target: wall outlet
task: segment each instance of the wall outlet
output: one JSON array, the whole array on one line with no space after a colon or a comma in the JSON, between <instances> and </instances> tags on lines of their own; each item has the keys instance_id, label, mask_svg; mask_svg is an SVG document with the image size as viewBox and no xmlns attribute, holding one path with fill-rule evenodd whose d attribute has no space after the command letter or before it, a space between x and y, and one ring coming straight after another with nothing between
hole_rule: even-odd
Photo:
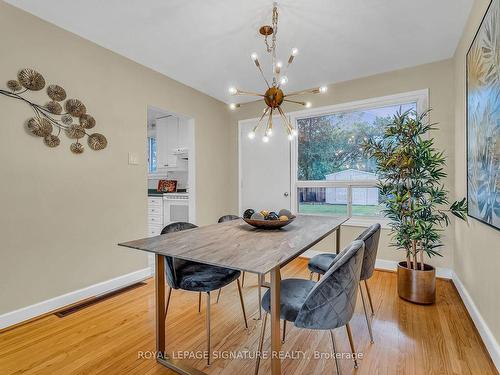
<instances>
[{"instance_id":1,"label":"wall outlet","mask_svg":"<svg viewBox=\"0 0 500 375\"><path fill-rule=\"evenodd\" d=\"M128 155L128 164L131 165L139 165L139 156L137 152L129 152Z\"/></svg>"}]
</instances>

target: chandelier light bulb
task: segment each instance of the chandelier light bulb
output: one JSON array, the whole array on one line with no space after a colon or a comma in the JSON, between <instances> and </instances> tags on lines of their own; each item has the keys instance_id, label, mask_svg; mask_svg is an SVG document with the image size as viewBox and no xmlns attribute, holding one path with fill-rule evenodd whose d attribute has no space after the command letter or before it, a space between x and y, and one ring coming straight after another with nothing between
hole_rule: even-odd
<instances>
[{"instance_id":1,"label":"chandelier light bulb","mask_svg":"<svg viewBox=\"0 0 500 375\"><path fill-rule=\"evenodd\" d=\"M280 74L281 69L283 65L282 62L278 61L275 65L275 66L274 70L276 74Z\"/></svg>"},{"instance_id":2,"label":"chandelier light bulb","mask_svg":"<svg viewBox=\"0 0 500 375\"><path fill-rule=\"evenodd\" d=\"M231 95L235 95L236 94L238 90L234 87L230 87L228 90L228 91Z\"/></svg>"},{"instance_id":3,"label":"chandelier light bulb","mask_svg":"<svg viewBox=\"0 0 500 375\"><path fill-rule=\"evenodd\" d=\"M287 76L282 76L280 79L280 84L282 85L286 85L288 83L288 79Z\"/></svg>"},{"instance_id":4,"label":"chandelier light bulb","mask_svg":"<svg viewBox=\"0 0 500 375\"><path fill-rule=\"evenodd\" d=\"M251 59L255 62L258 58L258 57L257 53L253 52L251 55Z\"/></svg>"},{"instance_id":5,"label":"chandelier light bulb","mask_svg":"<svg viewBox=\"0 0 500 375\"><path fill-rule=\"evenodd\" d=\"M299 52L297 48L292 48L291 53L291 55L295 57L296 55L297 57L298 52Z\"/></svg>"},{"instance_id":6,"label":"chandelier light bulb","mask_svg":"<svg viewBox=\"0 0 500 375\"><path fill-rule=\"evenodd\" d=\"M327 86L322 86L319 88L319 92L322 94L326 93L328 89Z\"/></svg>"},{"instance_id":7,"label":"chandelier light bulb","mask_svg":"<svg viewBox=\"0 0 500 375\"><path fill-rule=\"evenodd\" d=\"M293 140L293 134L289 134L288 136L288 140L291 141Z\"/></svg>"},{"instance_id":8,"label":"chandelier light bulb","mask_svg":"<svg viewBox=\"0 0 500 375\"><path fill-rule=\"evenodd\" d=\"M306 108L310 108L312 105L312 103L310 102L306 102L305 105Z\"/></svg>"},{"instance_id":9,"label":"chandelier light bulb","mask_svg":"<svg viewBox=\"0 0 500 375\"><path fill-rule=\"evenodd\" d=\"M297 130L296 129L292 129L291 131L291 135L293 136L297 136L298 134Z\"/></svg>"},{"instance_id":10,"label":"chandelier light bulb","mask_svg":"<svg viewBox=\"0 0 500 375\"><path fill-rule=\"evenodd\" d=\"M266 134L268 137L272 136L273 132L272 129L268 129L266 130Z\"/></svg>"},{"instance_id":11,"label":"chandelier light bulb","mask_svg":"<svg viewBox=\"0 0 500 375\"><path fill-rule=\"evenodd\" d=\"M254 131L250 131L248 134L248 138L250 139L254 139L256 135Z\"/></svg>"},{"instance_id":12,"label":"chandelier light bulb","mask_svg":"<svg viewBox=\"0 0 500 375\"><path fill-rule=\"evenodd\" d=\"M263 142L265 143L269 142L269 138L266 134L262 139Z\"/></svg>"}]
</instances>

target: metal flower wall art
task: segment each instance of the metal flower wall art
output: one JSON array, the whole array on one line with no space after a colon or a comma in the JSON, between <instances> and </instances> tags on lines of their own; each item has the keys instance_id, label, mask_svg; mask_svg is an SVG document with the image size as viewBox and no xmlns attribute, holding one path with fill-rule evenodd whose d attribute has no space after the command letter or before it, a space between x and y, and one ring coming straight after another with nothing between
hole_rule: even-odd
<instances>
[{"instance_id":1,"label":"metal flower wall art","mask_svg":"<svg viewBox=\"0 0 500 375\"><path fill-rule=\"evenodd\" d=\"M8 80L7 85L8 90L0 89L0 94L15 99L22 101L29 105L33 111L34 116L26 121L26 128L33 135L42 138L46 146L53 148L59 146L61 133L65 133L67 137L73 140L69 148L74 154L80 154L84 152L84 145L79 141L86 137L88 146L93 150L103 150L107 145L107 140L105 136L99 133L94 133L90 131L96 124L94 117L87 113L86 106L78 99L68 99L65 89L58 85L52 84L47 87L46 92L50 100L43 106L33 102L23 95L29 91L39 91L44 89L46 85L44 77L34 69L26 68L19 71L16 80Z\"/></svg>"}]
</instances>

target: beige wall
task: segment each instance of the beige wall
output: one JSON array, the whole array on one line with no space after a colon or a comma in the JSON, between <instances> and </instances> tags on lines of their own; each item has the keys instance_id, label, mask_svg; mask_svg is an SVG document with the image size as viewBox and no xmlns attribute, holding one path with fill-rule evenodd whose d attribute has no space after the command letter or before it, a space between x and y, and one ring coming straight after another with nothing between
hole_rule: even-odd
<instances>
[{"instance_id":1,"label":"beige wall","mask_svg":"<svg viewBox=\"0 0 500 375\"><path fill-rule=\"evenodd\" d=\"M454 170L453 165L454 146L453 133L453 112L454 108L453 81L453 63L452 59L376 75L330 85L327 94L319 95L303 96L302 99L311 101L314 107L318 107L389 95L423 89L429 89L429 103L433 109L431 117L432 122L439 122L439 129L432 134L436 140L436 146L445 151L449 161L445 171L449 174L445 184L453 195ZM255 118L262 108L262 103L252 103L243 106L232 114L231 136L233 141L232 173L233 179L233 212L237 211L238 194L237 181L238 158L237 139L237 120L249 118ZM451 268L453 261L453 228L446 229L444 241L445 245L442 251L444 258L435 257L429 262L436 266L441 267ZM404 254L389 245L388 231L384 231L379 249L378 257L387 260L403 260ZM343 231L342 242L346 244L361 232L363 228L355 227L346 227ZM333 242L332 238L322 242L317 250L331 250ZM293 111L299 109L297 105L285 107L287 111ZM289 79L294 79L292 74Z\"/></svg>"},{"instance_id":2,"label":"beige wall","mask_svg":"<svg viewBox=\"0 0 500 375\"><path fill-rule=\"evenodd\" d=\"M0 167L0 239L0 314L146 267L147 261L145 254L116 246L117 242L145 236L147 232L147 171L144 157L146 153L146 122L147 106L151 105L194 118L196 131L196 167L197 223L203 224L211 223L230 209L227 197L230 192L228 183L233 172L229 167L229 115L224 104L190 88L30 15L0 1L0 85L4 87L6 81L15 78L19 68L32 67L43 73L48 83L57 83L65 87L70 97L80 98L97 121L96 131L104 133L110 142L108 148L97 153L87 149L80 157L69 152L70 140L63 135L61 145L55 149L47 148L39 138L26 134L22 123L33 114L24 103L0 96L0 156L3 161ZM140 153L140 166L128 166L129 151ZM43 92L29 94L36 102L45 103L48 96Z\"/></svg>"},{"instance_id":3,"label":"beige wall","mask_svg":"<svg viewBox=\"0 0 500 375\"><path fill-rule=\"evenodd\" d=\"M483 318L490 329L498 344L500 340L500 320L499 316L500 306L500 287L498 275L500 268L500 231L490 227L470 217L467 224L460 222L455 228L456 239L454 263L454 270L467 290ZM466 195L466 149L465 92L465 56L489 3L489 0L476 0L463 35L455 54L454 60L455 104L455 148L456 152L455 167L455 185L457 197Z\"/></svg>"}]
</instances>

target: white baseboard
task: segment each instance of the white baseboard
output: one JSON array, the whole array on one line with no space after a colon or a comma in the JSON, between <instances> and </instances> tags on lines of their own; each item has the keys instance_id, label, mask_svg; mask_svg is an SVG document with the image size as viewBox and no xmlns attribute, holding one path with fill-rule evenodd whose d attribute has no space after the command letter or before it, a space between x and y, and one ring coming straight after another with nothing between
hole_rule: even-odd
<instances>
[{"instance_id":1,"label":"white baseboard","mask_svg":"<svg viewBox=\"0 0 500 375\"><path fill-rule=\"evenodd\" d=\"M397 261L386 260L382 259L377 259L375 264L375 268L384 270L397 271ZM453 273L451 269L447 268L436 267L436 276L441 278L452 279L452 275ZM302 254L301 257L310 258L314 256L325 252L314 250L308 250Z\"/></svg>"},{"instance_id":2,"label":"white baseboard","mask_svg":"<svg viewBox=\"0 0 500 375\"><path fill-rule=\"evenodd\" d=\"M72 304L84 299L96 296L113 291L138 282L144 280L152 275L151 268L148 267L140 270L105 281L53 298L0 315L0 329L8 327L61 308L68 305Z\"/></svg>"},{"instance_id":3,"label":"white baseboard","mask_svg":"<svg viewBox=\"0 0 500 375\"><path fill-rule=\"evenodd\" d=\"M455 272L452 272L452 280L458 291L466 308L478 331L488 351L497 370L500 372L500 346L482 316L470 295L461 281Z\"/></svg>"}]
</instances>

